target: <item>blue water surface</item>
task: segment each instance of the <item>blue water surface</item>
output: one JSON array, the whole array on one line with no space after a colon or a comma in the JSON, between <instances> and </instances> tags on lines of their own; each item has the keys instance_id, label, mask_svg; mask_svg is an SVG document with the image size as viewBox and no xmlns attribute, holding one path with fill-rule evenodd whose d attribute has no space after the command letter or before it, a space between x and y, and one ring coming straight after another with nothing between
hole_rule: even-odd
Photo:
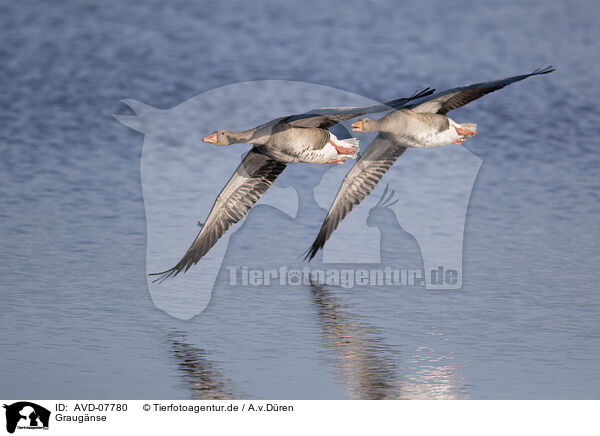
<instances>
[{"instance_id":1,"label":"blue water surface","mask_svg":"<svg viewBox=\"0 0 600 436\"><path fill-rule=\"evenodd\" d=\"M245 398L334 399L355 398L598 399L600 390L599 185L598 102L600 98L597 1L506 1L310 2L146 1L135 4L110 0L95 4L77 1L55 3L5 2L0 6L0 264L2 299L0 311L0 396L6 398ZM416 287L403 289L312 286L232 287L218 284L206 312L188 321L177 320L154 307L146 283L146 219L139 171L143 136L115 122L112 113L131 114L118 100L131 97L165 110L212 88L243 81L269 79L297 80L340 88L378 100L404 96L425 85L442 89L524 73L551 63L557 72L515 84L455 111L460 120L478 123L480 134L464 144L483 160L472 194L465 226L463 288L437 292ZM278 183L297 188L303 209L296 221L266 206L254 209L241 230L232 237L235 257L259 264L270 252L270 243L296 255L306 248L325 214L306 193L312 182L301 170L287 172ZM222 126L198 126L209 132Z\"/></svg>"}]
</instances>

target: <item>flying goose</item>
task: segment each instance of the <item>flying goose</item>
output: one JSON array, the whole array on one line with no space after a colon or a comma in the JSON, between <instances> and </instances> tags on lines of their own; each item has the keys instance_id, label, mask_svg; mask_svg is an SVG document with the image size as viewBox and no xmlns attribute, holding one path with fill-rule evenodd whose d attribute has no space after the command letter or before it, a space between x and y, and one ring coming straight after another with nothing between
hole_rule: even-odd
<instances>
[{"instance_id":1,"label":"flying goose","mask_svg":"<svg viewBox=\"0 0 600 436\"><path fill-rule=\"evenodd\" d=\"M554 67L539 68L531 73L500 80L470 85L439 92L416 101L388 114L379 120L364 118L352 124L353 130L359 132L380 132L366 151L356 162L345 178L315 240L304 257L310 261L323 246L341 222L355 206L361 203L372 191L383 176L408 147L418 148L442 146L451 143L461 144L466 138L476 134L476 124L468 123L459 124L448 117L447 113L489 93L532 76L553 73Z\"/></svg>"},{"instance_id":2,"label":"flying goose","mask_svg":"<svg viewBox=\"0 0 600 436\"><path fill-rule=\"evenodd\" d=\"M253 147L243 160L229 181L219 194L204 224L193 242L179 262L173 267L163 272L149 274L158 277L153 281L161 281L186 271L208 252L231 226L241 220L264 193L269 189L288 163L296 162L317 163L335 162L340 163L349 158L355 158L358 150L358 141L354 138L341 140L327 130L340 122L366 114L400 108L410 101L430 94L434 91L428 88L409 97L369 106L361 107L316 109L303 114L278 118L255 128L244 131L217 130L202 140L217 145L228 145L238 143L252 143Z\"/></svg>"}]
</instances>

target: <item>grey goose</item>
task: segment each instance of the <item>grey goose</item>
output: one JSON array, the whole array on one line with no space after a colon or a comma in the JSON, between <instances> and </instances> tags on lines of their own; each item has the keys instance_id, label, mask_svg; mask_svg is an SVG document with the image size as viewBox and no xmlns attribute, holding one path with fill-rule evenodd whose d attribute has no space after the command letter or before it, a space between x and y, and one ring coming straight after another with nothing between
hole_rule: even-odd
<instances>
[{"instance_id":1,"label":"grey goose","mask_svg":"<svg viewBox=\"0 0 600 436\"><path fill-rule=\"evenodd\" d=\"M479 83L451 89L420 98L398 110L391 112L379 120L364 118L352 124L353 130L359 132L380 131L363 155L359 158L346 176L312 246L307 250L305 258L310 261L325 244L340 223L354 207L361 203L372 191L384 175L408 147L417 148L434 147L452 143L461 144L466 138L476 134L476 124L468 123L458 124L447 116L448 112L465 105L489 93L532 76L553 73L554 67L539 68L531 73L494 81Z\"/></svg>"}]
</instances>

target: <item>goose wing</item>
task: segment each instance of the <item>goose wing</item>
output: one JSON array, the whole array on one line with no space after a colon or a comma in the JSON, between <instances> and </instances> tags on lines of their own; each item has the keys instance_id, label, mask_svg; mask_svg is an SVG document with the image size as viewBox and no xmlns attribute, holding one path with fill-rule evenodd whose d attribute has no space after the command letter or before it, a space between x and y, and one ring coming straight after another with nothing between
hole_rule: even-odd
<instances>
[{"instance_id":1,"label":"goose wing","mask_svg":"<svg viewBox=\"0 0 600 436\"><path fill-rule=\"evenodd\" d=\"M380 132L366 151L354 165L345 178L315 240L304 258L311 260L327 241L343 219L349 214L352 209L363 201L372 191L383 176L402 154L407 149L404 145L398 142L386 133Z\"/></svg>"},{"instance_id":2,"label":"goose wing","mask_svg":"<svg viewBox=\"0 0 600 436\"><path fill-rule=\"evenodd\" d=\"M508 85L525 79L532 76L552 73L555 69L551 67L541 68L529 74L516 76L494 81L474 84L443 91L420 99L406 106L416 112L446 114L450 111L465 105L474 100L478 99L484 95L502 88Z\"/></svg>"},{"instance_id":3,"label":"goose wing","mask_svg":"<svg viewBox=\"0 0 600 436\"><path fill-rule=\"evenodd\" d=\"M366 114L387 111L404 107L409 102L427 96L433 93L434 89L427 88L417 92L410 97L397 99L374 105L359 107L343 107L315 109L305 113L297 115L292 115L282 120L296 127L314 127L324 129L328 129L342 121L351 119Z\"/></svg>"},{"instance_id":4,"label":"goose wing","mask_svg":"<svg viewBox=\"0 0 600 436\"><path fill-rule=\"evenodd\" d=\"M259 199L272 185L275 180L286 167L286 163L272 159L254 149L247 155L217 198L203 227L181 260L172 268L162 272L150 274L157 277L155 281L162 281L170 277L174 277L182 271L186 271L208 252L233 224L239 222L248 212Z\"/></svg>"}]
</instances>

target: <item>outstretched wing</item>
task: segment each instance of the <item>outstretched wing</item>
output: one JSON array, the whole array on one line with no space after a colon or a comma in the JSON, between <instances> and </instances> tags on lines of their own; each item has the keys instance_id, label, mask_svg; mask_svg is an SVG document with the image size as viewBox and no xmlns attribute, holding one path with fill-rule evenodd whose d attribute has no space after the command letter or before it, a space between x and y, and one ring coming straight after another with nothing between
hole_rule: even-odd
<instances>
[{"instance_id":1,"label":"outstretched wing","mask_svg":"<svg viewBox=\"0 0 600 436\"><path fill-rule=\"evenodd\" d=\"M251 150L246 156L216 200L203 227L181 260L172 268L163 272L150 274L158 276L155 281L162 281L170 277L175 276L182 271L186 271L208 252L233 224L239 222L248 212L259 199L272 185L275 180L286 167L286 163L274 160L255 150Z\"/></svg>"},{"instance_id":2,"label":"outstretched wing","mask_svg":"<svg viewBox=\"0 0 600 436\"><path fill-rule=\"evenodd\" d=\"M404 107L409 102L427 96L433 93L434 89L427 88L407 98L402 98L378 104L368 106L343 108L344 107L315 109L306 113L287 117L283 121L297 127L314 127L324 129L328 129L342 121L351 119L366 114L387 111Z\"/></svg>"},{"instance_id":3,"label":"outstretched wing","mask_svg":"<svg viewBox=\"0 0 600 436\"><path fill-rule=\"evenodd\" d=\"M403 153L407 149L404 145L396 141L386 133L380 132L370 145L367 150L355 164L345 178L328 213L316 238L304 258L311 260L324 245L341 222L355 206L361 203L373 190L382 177Z\"/></svg>"},{"instance_id":4,"label":"outstretched wing","mask_svg":"<svg viewBox=\"0 0 600 436\"><path fill-rule=\"evenodd\" d=\"M530 74L516 76L500 80L481 83L465 86L441 92L422 98L406 107L416 112L446 114L450 111L465 105L470 102L483 96L484 95L502 88L508 85L525 79L535 75L547 74L556 70L552 67L541 68L536 70Z\"/></svg>"}]
</instances>

